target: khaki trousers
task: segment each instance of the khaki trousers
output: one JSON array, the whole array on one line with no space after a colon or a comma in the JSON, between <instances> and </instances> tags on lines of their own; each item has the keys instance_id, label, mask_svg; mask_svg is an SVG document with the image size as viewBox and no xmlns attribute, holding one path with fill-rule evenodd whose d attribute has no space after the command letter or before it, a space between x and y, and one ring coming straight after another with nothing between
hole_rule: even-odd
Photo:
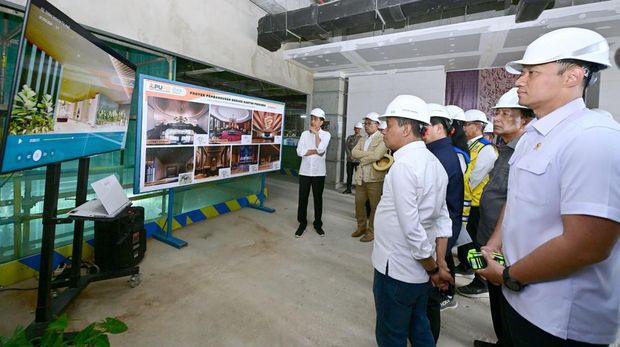
<instances>
[{"instance_id":1,"label":"khaki trousers","mask_svg":"<svg viewBox=\"0 0 620 347\"><path fill-rule=\"evenodd\" d=\"M357 185L355 191L355 212L357 223L357 230L366 230L370 232L374 232L374 217L376 208L381 198L383 185L383 181L379 182L364 182L360 185ZM366 201L368 200L370 204L370 216L367 218L366 209Z\"/></svg>"}]
</instances>

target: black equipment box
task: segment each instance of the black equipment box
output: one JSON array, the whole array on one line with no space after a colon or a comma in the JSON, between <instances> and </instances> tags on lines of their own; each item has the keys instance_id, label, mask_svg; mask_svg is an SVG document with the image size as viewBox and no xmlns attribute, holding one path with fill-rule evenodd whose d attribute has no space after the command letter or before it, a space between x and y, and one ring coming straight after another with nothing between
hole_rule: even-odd
<instances>
[{"instance_id":1,"label":"black equipment box","mask_svg":"<svg viewBox=\"0 0 620 347\"><path fill-rule=\"evenodd\" d=\"M144 257L146 250L146 234L144 226L144 207L129 207L118 216L112 220L96 220L94 224L95 233L95 264L99 267L101 271L108 271L126 268L136 266Z\"/></svg>"}]
</instances>

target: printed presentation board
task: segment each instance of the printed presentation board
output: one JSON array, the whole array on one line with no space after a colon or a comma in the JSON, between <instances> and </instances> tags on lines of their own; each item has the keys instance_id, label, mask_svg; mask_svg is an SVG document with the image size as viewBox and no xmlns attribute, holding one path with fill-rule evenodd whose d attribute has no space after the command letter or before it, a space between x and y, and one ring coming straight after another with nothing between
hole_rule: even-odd
<instances>
[{"instance_id":1,"label":"printed presentation board","mask_svg":"<svg viewBox=\"0 0 620 347\"><path fill-rule=\"evenodd\" d=\"M235 94L144 75L139 76L139 91L134 192L140 193L271 171L280 170L282 138L285 103Z\"/></svg>"}]
</instances>

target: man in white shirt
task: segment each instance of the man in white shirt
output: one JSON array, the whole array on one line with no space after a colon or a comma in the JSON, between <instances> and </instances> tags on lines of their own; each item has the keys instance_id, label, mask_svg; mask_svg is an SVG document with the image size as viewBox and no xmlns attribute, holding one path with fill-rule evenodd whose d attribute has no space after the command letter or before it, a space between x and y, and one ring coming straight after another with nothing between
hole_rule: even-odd
<instances>
[{"instance_id":1,"label":"man in white shirt","mask_svg":"<svg viewBox=\"0 0 620 347\"><path fill-rule=\"evenodd\" d=\"M415 347L435 346L426 312L428 294L432 285L445 289L452 280L450 273L438 266L435 257L436 238L451 236L452 226L446 204L448 177L439 160L427 149L421 136L431 121L427 105L422 99L409 95L400 95L389 104L383 117L388 122L384 134L384 140L387 147L395 151L394 162L385 178L382 198L377 208L375 223L375 236L372 260L375 271L373 289L376 311L376 339L379 346L406 346L408 338Z\"/></svg>"},{"instance_id":2,"label":"man in white shirt","mask_svg":"<svg viewBox=\"0 0 620 347\"><path fill-rule=\"evenodd\" d=\"M503 286L505 326L514 346L601 346L616 342L620 322L620 245L617 241L620 234L620 187L617 180L620 175L620 124L587 109L582 96L587 85L597 77L598 71L609 67L609 47L605 39L595 31L579 28L563 28L545 34L527 46L523 59L507 63L506 71L521 75L517 80L519 103L532 109L538 118L529 123L510 160L507 201L494 232L483 251L488 267L479 272L491 282ZM508 267L501 266L489 257L492 250L503 250Z\"/></svg>"},{"instance_id":3,"label":"man in white shirt","mask_svg":"<svg viewBox=\"0 0 620 347\"><path fill-rule=\"evenodd\" d=\"M316 108L311 111L310 129L303 132L300 137L297 148L297 153L302 159L299 172L299 190L297 219L300 224L294 235L297 239L303 234L307 225L307 208L310 189L312 189L314 206L314 220L313 225L317 233L323 237L325 234L322 228L322 196L326 172L325 154L331 137L330 133L321 129L325 119L325 113L321 108Z\"/></svg>"}]
</instances>

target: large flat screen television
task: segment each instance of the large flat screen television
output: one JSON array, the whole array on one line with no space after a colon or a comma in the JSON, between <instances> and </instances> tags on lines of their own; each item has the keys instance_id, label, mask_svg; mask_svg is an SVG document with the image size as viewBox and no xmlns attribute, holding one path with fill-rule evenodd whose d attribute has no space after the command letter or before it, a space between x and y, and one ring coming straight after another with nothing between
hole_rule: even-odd
<instances>
[{"instance_id":1,"label":"large flat screen television","mask_svg":"<svg viewBox=\"0 0 620 347\"><path fill-rule=\"evenodd\" d=\"M129 117L137 67L45 0L29 0L27 6L17 59L15 75L7 111L0 114L0 143L1 173L12 172L122 149L125 145Z\"/></svg>"}]
</instances>

